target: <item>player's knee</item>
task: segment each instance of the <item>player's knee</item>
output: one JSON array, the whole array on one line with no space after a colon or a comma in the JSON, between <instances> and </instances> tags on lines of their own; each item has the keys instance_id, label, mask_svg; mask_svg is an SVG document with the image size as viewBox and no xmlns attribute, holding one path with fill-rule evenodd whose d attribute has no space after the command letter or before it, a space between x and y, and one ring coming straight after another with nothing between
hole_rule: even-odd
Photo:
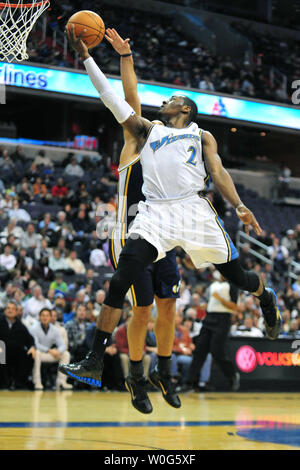
<instances>
[{"instance_id":1,"label":"player's knee","mask_svg":"<svg viewBox=\"0 0 300 470\"><path fill-rule=\"evenodd\" d=\"M143 326L147 326L151 318L152 310L152 303L151 305L143 307L133 307L133 315L132 319L135 323L139 323L139 325Z\"/></svg>"},{"instance_id":2,"label":"player's knee","mask_svg":"<svg viewBox=\"0 0 300 470\"><path fill-rule=\"evenodd\" d=\"M176 299L170 299L172 298L168 299L161 299L157 301L158 311L158 321L163 322L171 323L174 322L176 310Z\"/></svg>"}]
</instances>

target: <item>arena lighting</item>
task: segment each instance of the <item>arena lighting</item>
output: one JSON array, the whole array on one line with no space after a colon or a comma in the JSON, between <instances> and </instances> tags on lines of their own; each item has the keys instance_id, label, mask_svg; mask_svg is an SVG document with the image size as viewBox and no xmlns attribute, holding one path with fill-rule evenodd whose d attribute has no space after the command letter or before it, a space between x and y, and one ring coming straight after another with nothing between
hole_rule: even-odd
<instances>
[{"instance_id":1,"label":"arena lighting","mask_svg":"<svg viewBox=\"0 0 300 470\"><path fill-rule=\"evenodd\" d=\"M160 107L163 100L167 99L174 94L186 95L195 101L200 115L215 116L225 121L227 119L238 120L246 122L274 126L281 128L300 130L300 107L259 102L254 100L218 95L201 91L196 91L146 83L138 83L138 93L143 106ZM29 64L20 64L0 62L0 84L34 90L52 92L98 99L99 97L88 76L85 72L75 71L56 67L50 68L37 66ZM121 80L117 78L109 78L109 82L116 92L123 96L123 92Z\"/></svg>"},{"instance_id":2,"label":"arena lighting","mask_svg":"<svg viewBox=\"0 0 300 470\"><path fill-rule=\"evenodd\" d=\"M262 137L266 136L266 133L264 132L260 132L260 134Z\"/></svg>"},{"instance_id":3,"label":"arena lighting","mask_svg":"<svg viewBox=\"0 0 300 470\"><path fill-rule=\"evenodd\" d=\"M231 132L235 133L236 131L237 133L237 129L235 128L231 128Z\"/></svg>"}]
</instances>

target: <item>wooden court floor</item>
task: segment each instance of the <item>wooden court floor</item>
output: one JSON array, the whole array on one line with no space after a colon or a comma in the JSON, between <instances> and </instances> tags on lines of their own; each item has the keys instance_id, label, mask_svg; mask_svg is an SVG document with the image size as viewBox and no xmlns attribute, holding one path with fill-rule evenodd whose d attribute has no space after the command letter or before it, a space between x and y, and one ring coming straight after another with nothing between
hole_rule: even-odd
<instances>
[{"instance_id":1,"label":"wooden court floor","mask_svg":"<svg viewBox=\"0 0 300 470\"><path fill-rule=\"evenodd\" d=\"M55 391L17 392L0 391L0 450L20 449L25 450L129 450L203 450L207 449L242 450L300 450L300 413L299 404L300 394L284 393L277 394L255 393L187 393L181 395L182 407L178 410L171 408L164 402L160 393L149 393L155 411L149 415L143 415L136 411L131 405L128 393L94 391L90 392Z\"/></svg>"}]
</instances>

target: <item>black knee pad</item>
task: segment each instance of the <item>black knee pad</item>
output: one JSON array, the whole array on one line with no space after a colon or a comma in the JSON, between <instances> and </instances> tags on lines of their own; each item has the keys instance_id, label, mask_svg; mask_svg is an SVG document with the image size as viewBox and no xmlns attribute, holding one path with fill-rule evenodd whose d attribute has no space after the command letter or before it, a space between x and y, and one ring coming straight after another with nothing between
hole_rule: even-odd
<instances>
[{"instance_id":1,"label":"black knee pad","mask_svg":"<svg viewBox=\"0 0 300 470\"><path fill-rule=\"evenodd\" d=\"M156 259L157 255L157 251L155 247L143 239L139 239L135 240L129 239L126 243L120 255L116 272L114 274L110 282L110 288L104 303L115 308L122 308L125 296L130 287L139 277L146 267Z\"/></svg>"}]
</instances>

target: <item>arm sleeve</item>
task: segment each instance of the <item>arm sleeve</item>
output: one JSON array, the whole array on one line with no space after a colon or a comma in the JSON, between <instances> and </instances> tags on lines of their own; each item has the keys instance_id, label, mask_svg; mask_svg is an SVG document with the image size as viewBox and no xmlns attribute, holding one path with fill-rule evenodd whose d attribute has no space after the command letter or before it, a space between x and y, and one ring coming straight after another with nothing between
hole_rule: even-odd
<instances>
[{"instance_id":1,"label":"arm sleeve","mask_svg":"<svg viewBox=\"0 0 300 470\"><path fill-rule=\"evenodd\" d=\"M84 61L84 65L91 81L99 93L101 99L104 104L113 114L118 122L121 124L127 120L130 116L135 114L133 109L124 99L117 95L109 83L107 79L97 65L92 57L90 57Z\"/></svg>"}]
</instances>

